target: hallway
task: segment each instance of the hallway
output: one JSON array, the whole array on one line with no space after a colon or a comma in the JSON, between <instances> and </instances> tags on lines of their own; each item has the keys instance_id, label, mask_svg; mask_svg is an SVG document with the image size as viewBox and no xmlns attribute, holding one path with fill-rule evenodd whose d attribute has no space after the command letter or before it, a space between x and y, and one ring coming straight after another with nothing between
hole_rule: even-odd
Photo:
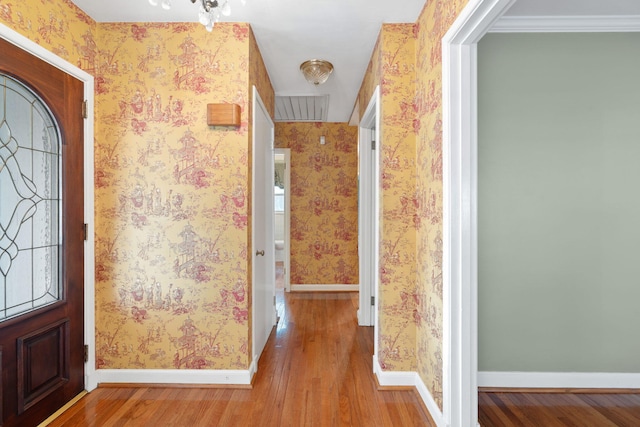
<instances>
[{"instance_id":1,"label":"hallway","mask_svg":"<svg viewBox=\"0 0 640 427\"><path fill-rule=\"evenodd\" d=\"M91 392L49 426L339 426L434 426L416 391L412 390L379 391L372 370L373 328L358 327L356 317L358 293L285 293L278 290L278 310L280 318L275 332L270 337L262 356L252 389L210 388L155 388L101 387Z\"/></svg>"}]
</instances>

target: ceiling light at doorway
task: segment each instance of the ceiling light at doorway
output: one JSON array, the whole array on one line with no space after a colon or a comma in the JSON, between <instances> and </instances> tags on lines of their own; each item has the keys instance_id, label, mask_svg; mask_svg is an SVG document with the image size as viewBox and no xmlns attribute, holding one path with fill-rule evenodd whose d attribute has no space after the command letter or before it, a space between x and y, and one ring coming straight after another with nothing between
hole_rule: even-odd
<instances>
[{"instance_id":1,"label":"ceiling light at doorway","mask_svg":"<svg viewBox=\"0 0 640 427\"><path fill-rule=\"evenodd\" d=\"M200 6L199 15L199 22L205 26L208 31L212 31L213 28L216 22L219 22L221 16L229 17L231 13L231 10L229 0L190 0L193 4L198 3ZM154 6L161 4L162 8L167 10L171 8L172 0L149 0L149 3ZM241 0L242 4L245 4L246 0Z\"/></svg>"},{"instance_id":2,"label":"ceiling light at doorway","mask_svg":"<svg viewBox=\"0 0 640 427\"><path fill-rule=\"evenodd\" d=\"M326 82L330 75L333 71L333 65L329 62L325 60L313 59L304 62L300 65L300 69L307 81L317 86Z\"/></svg>"}]
</instances>

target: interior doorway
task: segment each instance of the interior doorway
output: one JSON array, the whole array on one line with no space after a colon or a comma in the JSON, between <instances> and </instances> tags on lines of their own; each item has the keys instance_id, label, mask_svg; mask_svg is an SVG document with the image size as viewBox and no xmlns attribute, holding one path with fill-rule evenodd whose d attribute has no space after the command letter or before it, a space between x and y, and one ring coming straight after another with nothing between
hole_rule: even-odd
<instances>
[{"instance_id":1,"label":"interior doorway","mask_svg":"<svg viewBox=\"0 0 640 427\"><path fill-rule=\"evenodd\" d=\"M281 290L288 293L290 290L290 191L290 149L286 148L275 149L274 158L274 243L275 251L276 291Z\"/></svg>"},{"instance_id":2,"label":"interior doorway","mask_svg":"<svg viewBox=\"0 0 640 427\"><path fill-rule=\"evenodd\" d=\"M360 283L358 320L359 326L375 326L374 356L377 355L377 306L379 259L379 156L380 137L379 126L380 110L380 95L379 87L377 87L361 120L359 130L359 227L359 265Z\"/></svg>"},{"instance_id":3,"label":"interior doorway","mask_svg":"<svg viewBox=\"0 0 640 427\"><path fill-rule=\"evenodd\" d=\"M477 188L477 67L478 55L476 44L495 25L497 20L516 2L512 0L483 0L467 6L468 13L462 13L443 39L443 157L444 253L443 270L445 294L444 303L444 353L448 355L444 360L444 412L452 425L475 425L477 420L477 390L478 386L477 357L477 307L478 303L477 262L478 253L477 240L478 225L477 220L478 199ZM566 19L549 24L556 16L551 13L538 13L546 19L537 22L541 27L532 31L560 32L559 25L567 26L569 32L579 27L585 33L586 24L577 20ZM615 32L622 21L605 20L598 26L591 16L588 25L594 25L593 31ZM513 33L515 20L499 29L504 33L508 27ZM535 26L533 20L527 20L525 29L530 32ZM521 33L526 20L522 20L517 28Z\"/></svg>"}]
</instances>

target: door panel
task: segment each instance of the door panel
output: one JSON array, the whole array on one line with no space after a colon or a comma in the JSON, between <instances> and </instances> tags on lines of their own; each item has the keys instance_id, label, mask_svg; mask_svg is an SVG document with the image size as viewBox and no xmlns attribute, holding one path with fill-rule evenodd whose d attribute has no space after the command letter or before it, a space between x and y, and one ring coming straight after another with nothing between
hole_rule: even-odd
<instances>
[{"instance_id":1,"label":"door panel","mask_svg":"<svg viewBox=\"0 0 640 427\"><path fill-rule=\"evenodd\" d=\"M253 132L253 213L252 217L253 259L253 297L252 301L254 338L253 347L253 361L257 362L275 323L275 256L274 233L274 199L273 180L274 174L273 123L257 93L254 87L254 94L253 113L254 117Z\"/></svg>"},{"instance_id":2,"label":"door panel","mask_svg":"<svg viewBox=\"0 0 640 427\"><path fill-rule=\"evenodd\" d=\"M68 377L68 370L65 362L69 328L69 321L65 319L50 326L18 338L17 343L17 367L18 413L21 414L51 393L64 386Z\"/></svg>"},{"instance_id":3,"label":"door panel","mask_svg":"<svg viewBox=\"0 0 640 427\"><path fill-rule=\"evenodd\" d=\"M3 426L24 426L37 425L84 389L83 294L84 289L83 216L83 121L82 117L83 83L71 76L5 41L0 38L0 78L4 84L0 88L0 209L0 288L0 366L2 370L1 408L0 417ZM33 108L31 113L18 112L24 105L26 98Z\"/></svg>"}]
</instances>

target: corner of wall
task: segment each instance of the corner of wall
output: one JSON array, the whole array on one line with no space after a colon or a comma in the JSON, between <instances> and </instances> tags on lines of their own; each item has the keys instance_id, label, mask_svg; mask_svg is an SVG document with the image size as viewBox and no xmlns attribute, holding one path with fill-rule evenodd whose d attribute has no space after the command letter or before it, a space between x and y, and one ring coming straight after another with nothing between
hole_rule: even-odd
<instances>
[{"instance_id":1,"label":"corner of wall","mask_svg":"<svg viewBox=\"0 0 640 427\"><path fill-rule=\"evenodd\" d=\"M446 420L438 404L418 373L414 371L410 372L384 371L381 369L380 364L376 356L373 356L373 368L379 385L385 387L415 387L430 415L438 427L447 427Z\"/></svg>"}]
</instances>

